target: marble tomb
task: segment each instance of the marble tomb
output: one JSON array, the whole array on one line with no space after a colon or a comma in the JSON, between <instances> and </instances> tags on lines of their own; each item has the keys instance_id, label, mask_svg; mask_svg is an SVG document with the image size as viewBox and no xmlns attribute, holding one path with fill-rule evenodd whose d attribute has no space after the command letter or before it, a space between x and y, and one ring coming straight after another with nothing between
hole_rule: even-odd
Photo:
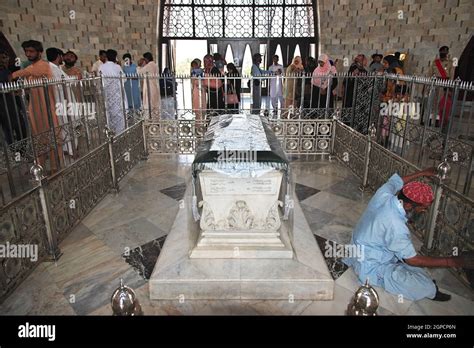
<instances>
[{"instance_id":1,"label":"marble tomb","mask_svg":"<svg viewBox=\"0 0 474 348\"><path fill-rule=\"evenodd\" d=\"M266 118L255 115L221 115L212 119L203 140L199 146L192 168L193 177L188 185L184 201L164 245L149 282L150 299L296 299L329 300L333 298L334 282L327 268L326 263L300 208L292 194L288 161Z\"/></svg>"}]
</instances>

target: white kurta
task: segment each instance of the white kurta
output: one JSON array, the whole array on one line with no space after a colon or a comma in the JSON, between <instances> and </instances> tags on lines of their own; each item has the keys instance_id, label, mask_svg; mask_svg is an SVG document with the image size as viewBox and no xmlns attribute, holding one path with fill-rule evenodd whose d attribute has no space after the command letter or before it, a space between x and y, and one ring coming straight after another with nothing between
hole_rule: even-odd
<instances>
[{"instance_id":1,"label":"white kurta","mask_svg":"<svg viewBox=\"0 0 474 348\"><path fill-rule=\"evenodd\" d=\"M99 60L95 62L92 67L91 70L92 73L98 74L100 68L103 64L104 63L100 60Z\"/></svg>"},{"instance_id":2,"label":"white kurta","mask_svg":"<svg viewBox=\"0 0 474 348\"><path fill-rule=\"evenodd\" d=\"M270 81L270 96L271 98L275 98L283 96L282 79L281 77L284 73L284 69L282 65L278 64L274 64L269 67L269 71L270 71L276 75L276 79L274 76ZM278 75L276 71L281 70L282 75Z\"/></svg>"},{"instance_id":3,"label":"white kurta","mask_svg":"<svg viewBox=\"0 0 474 348\"><path fill-rule=\"evenodd\" d=\"M126 126L125 122L124 107L128 109L128 104L121 80L117 78L107 78L107 76L114 77L120 76L122 71L121 66L113 62L107 62L100 66L99 71L103 76L105 96L106 112L108 125L117 135L123 131Z\"/></svg>"},{"instance_id":4,"label":"white kurta","mask_svg":"<svg viewBox=\"0 0 474 348\"><path fill-rule=\"evenodd\" d=\"M150 76L149 80L149 84L150 90L148 90L148 86L145 79L143 81L143 89L142 87L143 95L142 102L143 109L147 110L151 107L152 111L156 111L153 116L158 118L160 106L160 102L159 81L157 77L158 73L158 65L153 61L151 61L143 67L138 67L137 69L138 73L146 75L148 73Z\"/></svg>"},{"instance_id":5,"label":"white kurta","mask_svg":"<svg viewBox=\"0 0 474 348\"><path fill-rule=\"evenodd\" d=\"M63 104L65 101L64 90L61 85L53 85L53 89L56 103L55 108L57 109L62 106L57 104L59 103ZM49 62L49 63L51 70L53 79L58 80L65 79L69 76L66 73L55 64L51 62ZM61 124L67 123L66 116L67 115L63 115L63 112L57 112L58 118Z\"/></svg>"},{"instance_id":6,"label":"white kurta","mask_svg":"<svg viewBox=\"0 0 474 348\"><path fill-rule=\"evenodd\" d=\"M76 108L76 99L69 83L64 83L52 86L56 103L55 108L59 124L63 128L61 131L61 135L63 146L63 151L73 157L78 141L74 134L75 129L80 121L80 115L78 115L73 112ZM68 79L69 77L60 67L53 63L49 62L52 73L54 79ZM72 140L74 137L74 146Z\"/></svg>"}]
</instances>

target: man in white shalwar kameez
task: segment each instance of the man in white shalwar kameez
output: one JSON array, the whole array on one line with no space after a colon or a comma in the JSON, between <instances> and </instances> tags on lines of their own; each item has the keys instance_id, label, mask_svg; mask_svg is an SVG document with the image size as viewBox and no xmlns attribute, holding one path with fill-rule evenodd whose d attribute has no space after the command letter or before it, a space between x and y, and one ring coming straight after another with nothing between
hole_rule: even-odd
<instances>
[{"instance_id":1,"label":"man in white shalwar kameez","mask_svg":"<svg viewBox=\"0 0 474 348\"><path fill-rule=\"evenodd\" d=\"M284 104L283 92L282 87L282 80L281 76L284 74L284 69L282 65L278 63L279 59L279 55L274 55L272 59L273 59L273 64L269 67L269 71L271 71L275 77L270 78L270 96L273 110L276 114L278 107L282 108ZM279 102L279 107L278 105Z\"/></svg>"},{"instance_id":2,"label":"man in white shalwar kameez","mask_svg":"<svg viewBox=\"0 0 474 348\"><path fill-rule=\"evenodd\" d=\"M159 81L157 77L159 73L158 66L153 60L153 55L149 52L142 55L144 56L139 61L137 69L138 74L142 75L149 75L148 84L145 78L141 81L143 81L142 92L143 90L143 101L142 105L144 110L147 110L144 117L148 117L148 111L150 108L153 113L152 118L159 118L159 112L161 103L160 96L159 85Z\"/></svg>"},{"instance_id":3,"label":"man in white shalwar kameez","mask_svg":"<svg viewBox=\"0 0 474 348\"><path fill-rule=\"evenodd\" d=\"M55 107L58 120L60 126L69 128L67 133L64 129L61 131L61 135L64 153L74 157L78 142L76 138L74 141L74 146L71 140L74 136L73 134L75 125L75 121L79 120L80 116L69 110L75 110L75 106L76 102L75 97L70 88L70 84L60 84L52 85L53 90L56 104ZM46 53L52 73L53 79L58 80L67 80L71 78L60 68L63 52L57 48L47 48ZM66 90L67 99L65 96L64 90Z\"/></svg>"},{"instance_id":4,"label":"man in white shalwar kameez","mask_svg":"<svg viewBox=\"0 0 474 348\"><path fill-rule=\"evenodd\" d=\"M110 49L106 51L108 61L99 67L99 73L102 74L104 86L107 121L109 128L114 131L116 135L124 131L126 127L124 108L128 108L128 101L127 103L125 92L122 93L123 86L120 78L122 71L121 66L116 63L117 51Z\"/></svg>"}]
</instances>

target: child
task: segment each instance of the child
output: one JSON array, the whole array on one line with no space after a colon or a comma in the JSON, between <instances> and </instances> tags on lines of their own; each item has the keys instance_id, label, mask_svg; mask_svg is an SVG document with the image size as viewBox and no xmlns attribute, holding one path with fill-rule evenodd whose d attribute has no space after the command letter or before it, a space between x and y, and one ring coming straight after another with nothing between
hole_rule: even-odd
<instances>
[{"instance_id":1,"label":"child","mask_svg":"<svg viewBox=\"0 0 474 348\"><path fill-rule=\"evenodd\" d=\"M202 68L201 70L200 64L201 65L199 60L198 59L194 59L191 63L191 76L194 77L202 77L204 76L204 72Z\"/></svg>"}]
</instances>

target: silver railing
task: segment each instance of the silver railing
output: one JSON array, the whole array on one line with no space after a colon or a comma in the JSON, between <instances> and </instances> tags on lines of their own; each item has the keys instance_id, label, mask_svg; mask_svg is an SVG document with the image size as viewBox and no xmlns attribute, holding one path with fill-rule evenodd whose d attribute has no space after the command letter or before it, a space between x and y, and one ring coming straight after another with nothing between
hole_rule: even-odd
<instances>
[{"instance_id":1,"label":"silver railing","mask_svg":"<svg viewBox=\"0 0 474 348\"><path fill-rule=\"evenodd\" d=\"M104 136L105 142L68 166L49 176L45 177L43 168L37 164L33 165L30 172L31 184L34 187L0 208L0 220L2 227L0 238L3 248L13 247L17 248L34 247L38 249L38 257L34 262L17 254L13 257L0 257L0 303L43 261L55 261L61 256L60 243L97 204L102 198L112 190L118 191L120 180L141 160L146 158L143 120L137 122L116 136L109 129Z\"/></svg>"},{"instance_id":2,"label":"silver railing","mask_svg":"<svg viewBox=\"0 0 474 348\"><path fill-rule=\"evenodd\" d=\"M0 110L2 121L2 128L0 138L2 145L2 153L0 157L0 202L4 204L22 193L32 188L29 175L29 170L35 161L43 167L45 175L49 176L67 167L106 141L103 131L107 122L105 115L104 96L100 78L95 78L79 80L72 78L58 80L50 80L20 81L0 85Z\"/></svg>"},{"instance_id":3,"label":"silver railing","mask_svg":"<svg viewBox=\"0 0 474 348\"><path fill-rule=\"evenodd\" d=\"M152 82L163 87L165 78L172 92L162 92L160 107L152 108L147 112L139 111L137 115L146 117L151 142L149 152L168 153L190 153L194 152L192 136L199 138L209 118L219 113L258 112L283 125L291 123L284 120L292 120L298 130L303 129L303 122L312 120L331 119L335 117L361 134L368 134L370 128L374 126L377 134L376 142L407 161L421 167L431 166L444 159L448 160L452 168L450 187L472 197L474 193L472 189L474 129L473 103L474 87L472 83L440 80L414 76L383 75L363 76L351 76L340 74L330 77L320 77L327 85L325 94L313 84L311 75L286 76L239 77L133 76L148 85ZM240 102L232 107L225 103L229 90L233 91L233 85L240 85ZM284 148L294 153L320 152L318 147L310 147L307 141L303 147L294 147L294 142ZM278 98L272 98L272 86L281 86L283 105L272 105ZM304 135L291 126L286 137ZM260 99L261 109L255 110L255 98ZM329 98L326 90L332 90ZM253 81L260 81L257 87ZM212 91L218 85L217 92Z\"/></svg>"},{"instance_id":4,"label":"silver railing","mask_svg":"<svg viewBox=\"0 0 474 348\"><path fill-rule=\"evenodd\" d=\"M118 132L144 118L148 138L147 148L150 153L192 153L210 118L220 113L257 112L268 116L284 141L284 148L291 153L320 153L327 144L310 141L313 134L310 124L335 117L361 134L367 134L371 126L377 130L377 142L387 149L419 167L430 166L446 158L451 162L453 179L449 186L472 198L473 148L473 118L472 104L474 89L472 83L439 80L413 76L382 75L364 76L350 76L346 74L314 77L327 88L316 87L311 74L250 77L226 76L219 77L213 76L196 77L167 75L123 75L114 77L108 76L76 79L23 81L0 85L0 111L2 115L2 156L0 156L0 200L3 204L31 188L27 172L35 160L43 166L48 175L73 163L79 158L106 141L103 130L107 123L112 130ZM237 97L238 103L230 104Z\"/></svg>"}]
</instances>

